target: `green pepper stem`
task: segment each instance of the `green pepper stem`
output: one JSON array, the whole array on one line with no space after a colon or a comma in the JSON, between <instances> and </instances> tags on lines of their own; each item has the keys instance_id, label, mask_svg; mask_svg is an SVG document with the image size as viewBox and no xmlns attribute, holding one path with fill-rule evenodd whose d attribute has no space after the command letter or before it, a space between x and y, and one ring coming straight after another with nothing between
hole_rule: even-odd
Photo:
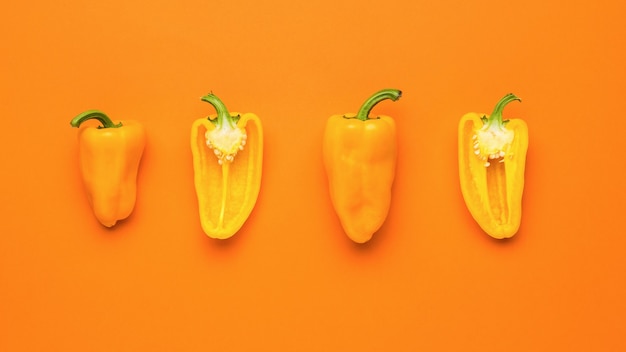
<instances>
[{"instance_id":1,"label":"green pepper stem","mask_svg":"<svg viewBox=\"0 0 626 352\"><path fill-rule=\"evenodd\" d=\"M99 121L102 125L97 128L117 128L122 127L122 123L114 124L108 116L102 112L98 110L88 110L78 115L72 119L70 123L72 127L79 127L84 122L91 119L95 119Z\"/></svg>"},{"instance_id":2,"label":"green pepper stem","mask_svg":"<svg viewBox=\"0 0 626 352\"><path fill-rule=\"evenodd\" d=\"M502 115L504 107L509 103L516 100L521 102L521 99L511 93L509 93L502 98L496 105L486 124L490 126L496 124L494 125L502 126L504 122Z\"/></svg>"},{"instance_id":3,"label":"green pepper stem","mask_svg":"<svg viewBox=\"0 0 626 352\"><path fill-rule=\"evenodd\" d=\"M210 103L215 109L217 113L217 118L215 124L218 129L222 128L224 123L226 123L228 128L235 129L237 124L231 116L224 103L215 95L213 93L209 93L201 98L201 100Z\"/></svg>"},{"instance_id":4,"label":"green pepper stem","mask_svg":"<svg viewBox=\"0 0 626 352\"><path fill-rule=\"evenodd\" d=\"M373 94L370 98L366 100L357 113L356 118L362 121L366 121L373 107L380 102L387 99L391 99L392 101L396 101L401 97L402 93L400 90L394 89L383 89Z\"/></svg>"}]
</instances>

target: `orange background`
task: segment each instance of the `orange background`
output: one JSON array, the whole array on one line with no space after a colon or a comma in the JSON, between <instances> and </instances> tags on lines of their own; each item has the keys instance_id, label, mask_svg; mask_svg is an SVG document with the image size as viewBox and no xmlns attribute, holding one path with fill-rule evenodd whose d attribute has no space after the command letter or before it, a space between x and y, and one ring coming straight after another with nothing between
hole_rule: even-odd
<instances>
[{"instance_id":1,"label":"orange background","mask_svg":"<svg viewBox=\"0 0 626 352\"><path fill-rule=\"evenodd\" d=\"M626 3L618 0L576 1L413 1L380 2L351 0L291 1L67 1L19 2L6 3L0 16L2 152L0 235L0 351L234 351L379 351L626 350L625 166L623 126L626 49L624 44ZM405 96L397 102L382 102L373 111L395 117L399 131L399 157L391 210L384 226L367 245L355 245L344 234L330 203L321 157L321 138L326 119L332 114L354 112L369 95L381 88L401 88ZM214 241L202 233L197 212L189 139L191 122L215 111L199 98L212 90L232 111L258 113L265 128L265 153L262 188L254 211L240 232L229 241ZM497 100L510 91L523 99L506 107L505 117L526 119L530 132L522 226L512 241L495 241L484 234L469 215L459 190L457 164L457 124L464 112L490 112ZM87 203L78 172L76 131L68 121L83 110L101 109L114 119L139 119L146 126L149 138L139 174L139 196L133 216L109 231L98 224Z\"/></svg>"}]
</instances>

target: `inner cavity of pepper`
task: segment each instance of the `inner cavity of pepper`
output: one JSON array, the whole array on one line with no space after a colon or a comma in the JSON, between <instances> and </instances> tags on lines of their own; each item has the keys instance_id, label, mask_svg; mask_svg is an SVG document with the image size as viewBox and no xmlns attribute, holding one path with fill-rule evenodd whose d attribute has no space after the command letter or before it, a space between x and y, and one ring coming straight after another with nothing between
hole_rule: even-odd
<instances>
[{"instance_id":1,"label":"inner cavity of pepper","mask_svg":"<svg viewBox=\"0 0 626 352\"><path fill-rule=\"evenodd\" d=\"M506 162L497 162L486 168L486 173L487 193L490 209L494 219L497 219L501 224L506 223L509 215L507 196Z\"/></svg>"},{"instance_id":2,"label":"inner cavity of pepper","mask_svg":"<svg viewBox=\"0 0 626 352\"><path fill-rule=\"evenodd\" d=\"M509 215L507 196L507 191L506 168L505 158L512 159L514 154L510 150L514 135L513 131L507 130L499 130L497 131L480 129L476 131L472 136L472 141L473 153L483 164L486 170L486 174L487 194L490 210L494 218L500 223L506 223Z\"/></svg>"}]
</instances>

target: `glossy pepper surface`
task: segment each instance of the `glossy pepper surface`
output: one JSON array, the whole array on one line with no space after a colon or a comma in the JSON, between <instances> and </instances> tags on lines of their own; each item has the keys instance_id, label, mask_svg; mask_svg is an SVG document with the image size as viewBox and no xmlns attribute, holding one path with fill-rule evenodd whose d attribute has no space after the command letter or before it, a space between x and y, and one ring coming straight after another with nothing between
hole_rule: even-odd
<instances>
[{"instance_id":1,"label":"glossy pepper surface","mask_svg":"<svg viewBox=\"0 0 626 352\"><path fill-rule=\"evenodd\" d=\"M327 121L323 138L323 159L328 178L331 202L348 237L358 243L364 243L370 240L375 232L381 227L387 216L391 201L391 190L395 175L397 152L396 129L395 122L391 117L382 115L369 117L370 110L378 103L387 99L395 101L401 97L401 90L385 89L376 93L367 100L356 114L333 115Z\"/></svg>"},{"instance_id":2,"label":"glossy pepper surface","mask_svg":"<svg viewBox=\"0 0 626 352\"><path fill-rule=\"evenodd\" d=\"M203 230L210 238L223 239L231 237L242 227L254 208L261 186L263 146L263 133L260 120L254 113L230 113L220 99L213 94L209 94L201 98L215 108L217 113L206 118L198 119L193 123L191 133L191 148L193 157L194 181L198 201L200 221Z\"/></svg>"},{"instance_id":3,"label":"glossy pepper surface","mask_svg":"<svg viewBox=\"0 0 626 352\"><path fill-rule=\"evenodd\" d=\"M96 217L103 226L112 227L120 220L127 218L132 212L135 206L137 190L137 173L145 145L146 135L144 127L136 121L129 120L113 123L109 117L99 110L90 110L80 114L70 121L71 126L79 128L79 155L80 169L90 204ZM84 123L89 120L97 120L102 125L96 125Z\"/></svg>"},{"instance_id":4,"label":"glossy pepper surface","mask_svg":"<svg viewBox=\"0 0 626 352\"><path fill-rule=\"evenodd\" d=\"M521 223L525 165L528 145L528 125L521 119L503 120L502 113L505 106L509 103L520 99L512 94L508 94L497 103L491 115L468 113L461 118L458 131L459 167L461 191L467 207L472 216L483 230L491 236L498 239L509 238L517 233Z\"/></svg>"}]
</instances>

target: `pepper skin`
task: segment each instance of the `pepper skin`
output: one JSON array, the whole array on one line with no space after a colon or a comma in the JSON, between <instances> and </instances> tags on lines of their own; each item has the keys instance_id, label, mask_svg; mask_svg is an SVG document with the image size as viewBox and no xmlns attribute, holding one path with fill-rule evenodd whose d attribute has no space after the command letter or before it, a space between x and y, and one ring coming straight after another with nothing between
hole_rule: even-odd
<instances>
[{"instance_id":1,"label":"pepper skin","mask_svg":"<svg viewBox=\"0 0 626 352\"><path fill-rule=\"evenodd\" d=\"M323 159L328 178L331 202L348 237L357 243L367 243L386 220L391 201L391 190L395 175L397 152L396 129L394 120L388 116L369 117L370 110L382 100L389 99L395 101L401 97L401 90L385 89L376 93L365 102L357 114L334 115L329 118L326 125L323 140Z\"/></svg>"},{"instance_id":2,"label":"pepper skin","mask_svg":"<svg viewBox=\"0 0 626 352\"><path fill-rule=\"evenodd\" d=\"M107 115L97 110L90 110L80 114L70 121L71 126L79 128L79 157L82 176L90 204L96 217L103 226L112 227L120 220L127 218L132 212L135 206L137 189L136 182L138 170L145 145L146 134L142 125L135 121L124 121L114 124ZM92 119L98 120L103 126L96 126L82 123Z\"/></svg>"},{"instance_id":3,"label":"pepper skin","mask_svg":"<svg viewBox=\"0 0 626 352\"><path fill-rule=\"evenodd\" d=\"M201 225L204 232L211 238L226 239L234 235L243 225L253 210L260 190L262 170L263 136L261 122L255 114L249 113L241 114L229 113L222 101L215 95L209 94L200 99L211 104L216 110L217 114L197 120L193 123L191 133L191 146L193 158L195 188L197 195Z\"/></svg>"},{"instance_id":4,"label":"pepper skin","mask_svg":"<svg viewBox=\"0 0 626 352\"><path fill-rule=\"evenodd\" d=\"M490 116L476 113L468 113L461 118L459 126L459 167L461 190L467 207L474 219L487 234L496 239L510 238L517 233L521 222L521 210L526 156L528 145L528 129L526 123L520 119L503 120L502 111L507 104L515 100L522 101L513 94L508 94L499 101Z\"/></svg>"}]
</instances>

